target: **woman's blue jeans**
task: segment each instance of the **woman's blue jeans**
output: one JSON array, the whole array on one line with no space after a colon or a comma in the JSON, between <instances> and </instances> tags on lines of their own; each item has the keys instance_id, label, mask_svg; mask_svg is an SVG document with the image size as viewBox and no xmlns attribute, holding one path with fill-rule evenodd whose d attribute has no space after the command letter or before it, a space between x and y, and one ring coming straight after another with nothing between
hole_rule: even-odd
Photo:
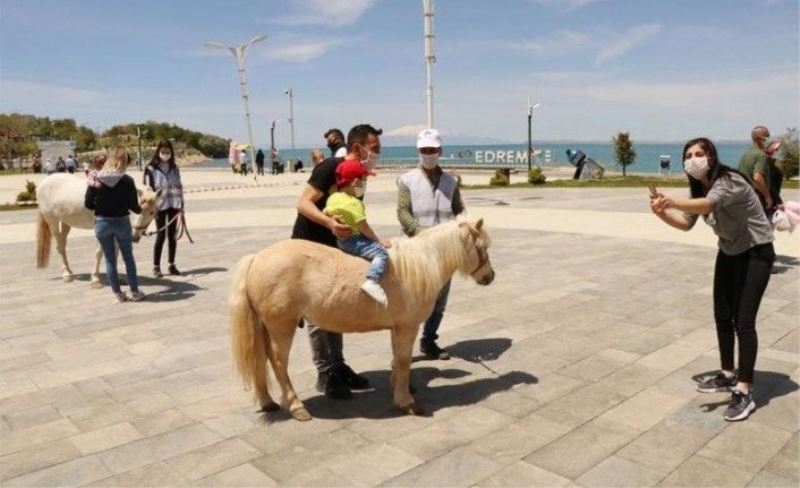
<instances>
[{"instance_id":1,"label":"woman's blue jeans","mask_svg":"<svg viewBox=\"0 0 800 488\"><path fill-rule=\"evenodd\" d=\"M138 283L136 266L132 250L132 230L129 216L123 217L98 217L95 221L95 234L101 246L106 262L106 271L112 290L116 293L121 292L117 268L115 248L115 242L118 243L121 254L125 263L129 286L132 292L138 292Z\"/></svg>"}]
</instances>

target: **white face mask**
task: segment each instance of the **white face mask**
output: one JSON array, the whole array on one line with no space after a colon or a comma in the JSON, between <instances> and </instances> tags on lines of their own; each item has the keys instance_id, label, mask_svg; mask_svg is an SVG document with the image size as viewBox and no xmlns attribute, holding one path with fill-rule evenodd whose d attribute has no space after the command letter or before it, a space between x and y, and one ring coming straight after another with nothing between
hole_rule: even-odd
<instances>
[{"instance_id":1,"label":"white face mask","mask_svg":"<svg viewBox=\"0 0 800 488\"><path fill-rule=\"evenodd\" d=\"M434 169L438 163L439 159L439 154L425 155L427 154L420 154L420 162L424 169Z\"/></svg>"},{"instance_id":2,"label":"white face mask","mask_svg":"<svg viewBox=\"0 0 800 488\"><path fill-rule=\"evenodd\" d=\"M364 166L371 171L375 169L380 162L380 154L374 153L368 150L368 154L367 159L361 161Z\"/></svg>"},{"instance_id":3,"label":"white face mask","mask_svg":"<svg viewBox=\"0 0 800 488\"><path fill-rule=\"evenodd\" d=\"M684 161L684 168L687 174L693 178L699 180L706 176L709 170L708 164L707 157L694 157Z\"/></svg>"},{"instance_id":4,"label":"white face mask","mask_svg":"<svg viewBox=\"0 0 800 488\"><path fill-rule=\"evenodd\" d=\"M166 162L171 158L171 154L169 153L160 153L159 156L160 160Z\"/></svg>"}]
</instances>

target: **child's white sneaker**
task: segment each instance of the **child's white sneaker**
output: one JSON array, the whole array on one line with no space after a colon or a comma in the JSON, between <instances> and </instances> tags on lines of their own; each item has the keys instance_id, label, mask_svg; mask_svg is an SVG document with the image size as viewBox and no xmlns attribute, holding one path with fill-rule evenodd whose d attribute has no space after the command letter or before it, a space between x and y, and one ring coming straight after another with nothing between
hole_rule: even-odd
<instances>
[{"instance_id":1,"label":"child's white sneaker","mask_svg":"<svg viewBox=\"0 0 800 488\"><path fill-rule=\"evenodd\" d=\"M386 307L388 304L388 300L385 293L380 284L374 281L368 279L362 284L361 289L377 302Z\"/></svg>"},{"instance_id":2,"label":"child's white sneaker","mask_svg":"<svg viewBox=\"0 0 800 488\"><path fill-rule=\"evenodd\" d=\"M121 291L117 293L114 293L115 301L117 303L123 303L128 301L129 299L127 295L123 292Z\"/></svg>"}]
</instances>

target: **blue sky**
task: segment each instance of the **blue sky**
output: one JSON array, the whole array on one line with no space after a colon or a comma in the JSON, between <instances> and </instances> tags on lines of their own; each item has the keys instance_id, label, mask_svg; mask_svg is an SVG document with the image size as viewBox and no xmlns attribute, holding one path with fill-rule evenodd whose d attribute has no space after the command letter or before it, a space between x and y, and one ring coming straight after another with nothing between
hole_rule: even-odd
<instances>
[{"instance_id":1,"label":"blue sky","mask_svg":"<svg viewBox=\"0 0 800 488\"><path fill-rule=\"evenodd\" d=\"M425 122L425 78L422 37L422 2L418 0L257 0L246 1L132 0L0 0L0 110L73 118L93 128L134 121L159 120L242 140L246 135L233 60L229 53L202 48L205 41L239 44L262 32L270 37L250 50L247 65L256 143L266 144L268 120L288 117L287 85L294 86L297 146L321 145L321 134L327 127L369 122L410 143L417 126ZM435 124L452 142L483 138L525 141L528 94L543 105L535 112L534 139L608 140L617 130L630 130L634 140L678 141L703 134L716 139L746 139L753 124L768 124L776 134L788 126L797 126L800 100L798 0L436 0ZM278 126L278 145L289 147L288 128Z\"/></svg>"}]
</instances>

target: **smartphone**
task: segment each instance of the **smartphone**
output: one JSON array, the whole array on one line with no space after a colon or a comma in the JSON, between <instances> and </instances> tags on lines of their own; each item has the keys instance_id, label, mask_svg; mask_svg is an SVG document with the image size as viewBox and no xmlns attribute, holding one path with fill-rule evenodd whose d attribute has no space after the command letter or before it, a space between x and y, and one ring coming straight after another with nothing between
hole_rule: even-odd
<instances>
[{"instance_id":1,"label":"smartphone","mask_svg":"<svg viewBox=\"0 0 800 488\"><path fill-rule=\"evenodd\" d=\"M656 188L654 184L650 183L652 184L648 184L648 186L650 193L650 198L653 199L657 198L658 197L658 193Z\"/></svg>"}]
</instances>

